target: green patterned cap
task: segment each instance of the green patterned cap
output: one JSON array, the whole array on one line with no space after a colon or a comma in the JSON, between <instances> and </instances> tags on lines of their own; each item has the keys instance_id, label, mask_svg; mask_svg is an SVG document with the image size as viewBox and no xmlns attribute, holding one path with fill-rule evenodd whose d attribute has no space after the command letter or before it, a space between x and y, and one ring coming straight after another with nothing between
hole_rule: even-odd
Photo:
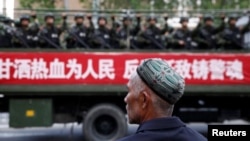
<instances>
[{"instance_id":1,"label":"green patterned cap","mask_svg":"<svg viewBox=\"0 0 250 141\"><path fill-rule=\"evenodd\" d=\"M161 59L157 58L152 58L144 60L139 66L138 65L137 72L141 79L145 82L148 87L152 90L160 97L166 101L171 104L175 104L182 96L184 92L185 82L181 75L177 73L174 69L167 64L167 62Z\"/></svg>"}]
</instances>

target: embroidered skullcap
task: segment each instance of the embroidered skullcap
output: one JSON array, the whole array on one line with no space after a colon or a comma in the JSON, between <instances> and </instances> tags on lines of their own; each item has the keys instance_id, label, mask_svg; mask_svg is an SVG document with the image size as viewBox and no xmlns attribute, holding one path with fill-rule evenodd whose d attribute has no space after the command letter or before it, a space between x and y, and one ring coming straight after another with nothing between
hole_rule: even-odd
<instances>
[{"instance_id":1,"label":"embroidered skullcap","mask_svg":"<svg viewBox=\"0 0 250 141\"><path fill-rule=\"evenodd\" d=\"M185 81L181 75L176 72L173 68L169 66L167 62L162 59L156 58L151 58L149 59L145 59L137 68L137 72L139 76L146 85L160 97L166 101L170 104L174 104L181 98L184 93L185 83Z\"/></svg>"}]
</instances>

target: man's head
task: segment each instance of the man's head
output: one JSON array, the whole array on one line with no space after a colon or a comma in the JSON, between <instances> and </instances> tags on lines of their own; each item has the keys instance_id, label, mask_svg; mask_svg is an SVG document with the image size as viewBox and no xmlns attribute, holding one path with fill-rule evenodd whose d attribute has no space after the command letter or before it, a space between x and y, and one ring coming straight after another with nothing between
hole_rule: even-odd
<instances>
[{"instance_id":1,"label":"man's head","mask_svg":"<svg viewBox=\"0 0 250 141\"><path fill-rule=\"evenodd\" d=\"M24 15L20 17L20 23L22 27L28 27L30 23L30 17L28 15Z\"/></svg>"},{"instance_id":2,"label":"man's head","mask_svg":"<svg viewBox=\"0 0 250 141\"><path fill-rule=\"evenodd\" d=\"M213 24L213 17L210 15L206 15L204 18L204 22L206 26L212 26Z\"/></svg>"},{"instance_id":3,"label":"man's head","mask_svg":"<svg viewBox=\"0 0 250 141\"><path fill-rule=\"evenodd\" d=\"M150 26L154 26L157 22L157 18L153 15L150 15L147 19L148 22Z\"/></svg>"},{"instance_id":4,"label":"man's head","mask_svg":"<svg viewBox=\"0 0 250 141\"><path fill-rule=\"evenodd\" d=\"M238 19L238 15L234 14L231 14L228 19L228 22L230 26L235 26L236 23Z\"/></svg>"},{"instance_id":5,"label":"man's head","mask_svg":"<svg viewBox=\"0 0 250 141\"><path fill-rule=\"evenodd\" d=\"M82 25L84 21L84 15L82 14L76 14L74 18L76 24L78 25Z\"/></svg>"},{"instance_id":6,"label":"man's head","mask_svg":"<svg viewBox=\"0 0 250 141\"><path fill-rule=\"evenodd\" d=\"M186 17L181 17L180 22L183 28L187 28L188 24L188 18Z\"/></svg>"},{"instance_id":7,"label":"man's head","mask_svg":"<svg viewBox=\"0 0 250 141\"><path fill-rule=\"evenodd\" d=\"M127 15L123 17L122 21L124 26L129 26L131 24L132 20L133 19L129 16Z\"/></svg>"},{"instance_id":8,"label":"man's head","mask_svg":"<svg viewBox=\"0 0 250 141\"><path fill-rule=\"evenodd\" d=\"M185 83L183 78L178 74L170 67L167 64L164 60L158 59L146 59L143 63L139 65L136 72L132 76L129 81L127 85L128 93L124 100L126 104L126 108L130 124L131 123L139 124L145 121L150 119L168 116L172 115L174 105L181 97L183 95Z\"/></svg>"},{"instance_id":9,"label":"man's head","mask_svg":"<svg viewBox=\"0 0 250 141\"><path fill-rule=\"evenodd\" d=\"M47 13L44 18L46 24L49 25L53 25L55 20L55 18L53 14L54 13Z\"/></svg>"},{"instance_id":10,"label":"man's head","mask_svg":"<svg viewBox=\"0 0 250 141\"><path fill-rule=\"evenodd\" d=\"M101 26L106 26L107 22L107 20L106 16L102 15L98 18L98 25Z\"/></svg>"}]
</instances>

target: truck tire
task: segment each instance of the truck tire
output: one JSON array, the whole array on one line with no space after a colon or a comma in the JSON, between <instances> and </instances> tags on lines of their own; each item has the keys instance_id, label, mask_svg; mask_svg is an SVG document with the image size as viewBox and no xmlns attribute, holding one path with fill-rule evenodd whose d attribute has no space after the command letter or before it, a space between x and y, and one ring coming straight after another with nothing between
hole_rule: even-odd
<instances>
[{"instance_id":1,"label":"truck tire","mask_svg":"<svg viewBox=\"0 0 250 141\"><path fill-rule=\"evenodd\" d=\"M120 108L115 105L109 104L102 104L95 106L89 111L84 119L83 124L83 132L84 136L87 141L113 141L126 135L127 134L128 126L125 115Z\"/></svg>"}]
</instances>

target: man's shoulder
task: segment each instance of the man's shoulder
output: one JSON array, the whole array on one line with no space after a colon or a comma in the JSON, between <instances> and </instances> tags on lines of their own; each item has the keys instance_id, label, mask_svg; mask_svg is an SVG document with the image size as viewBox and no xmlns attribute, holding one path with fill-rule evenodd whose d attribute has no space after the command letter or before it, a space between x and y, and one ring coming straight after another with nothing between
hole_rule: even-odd
<instances>
[{"instance_id":1,"label":"man's shoulder","mask_svg":"<svg viewBox=\"0 0 250 141\"><path fill-rule=\"evenodd\" d=\"M126 136L128 137L124 137L117 140L118 141L131 141L129 140L134 139L130 136Z\"/></svg>"},{"instance_id":2,"label":"man's shoulder","mask_svg":"<svg viewBox=\"0 0 250 141\"><path fill-rule=\"evenodd\" d=\"M156 133L154 132L150 132L152 133L146 133L136 134L121 138L122 139L116 140L119 141L152 141L152 140L156 141L166 139L176 140L183 141L194 141L192 140L199 141L207 141L207 138L202 135L198 133L182 133L178 134L169 132L170 135L169 135L165 132L164 132L161 134L160 132ZM180 136L175 136L178 135Z\"/></svg>"},{"instance_id":3,"label":"man's shoulder","mask_svg":"<svg viewBox=\"0 0 250 141\"><path fill-rule=\"evenodd\" d=\"M137 134L132 134L134 135L127 136L122 138L116 141L136 141L140 140L147 141L145 138L146 136L145 135Z\"/></svg>"},{"instance_id":4,"label":"man's shoulder","mask_svg":"<svg viewBox=\"0 0 250 141\"><path fill-rule=\"evenodd\" d=\"M131 135L121 138L118 140L116 141L131 141L137 139L137 138L136 134L132 134L134 135Z\"/></svg>"}]
</instances>

